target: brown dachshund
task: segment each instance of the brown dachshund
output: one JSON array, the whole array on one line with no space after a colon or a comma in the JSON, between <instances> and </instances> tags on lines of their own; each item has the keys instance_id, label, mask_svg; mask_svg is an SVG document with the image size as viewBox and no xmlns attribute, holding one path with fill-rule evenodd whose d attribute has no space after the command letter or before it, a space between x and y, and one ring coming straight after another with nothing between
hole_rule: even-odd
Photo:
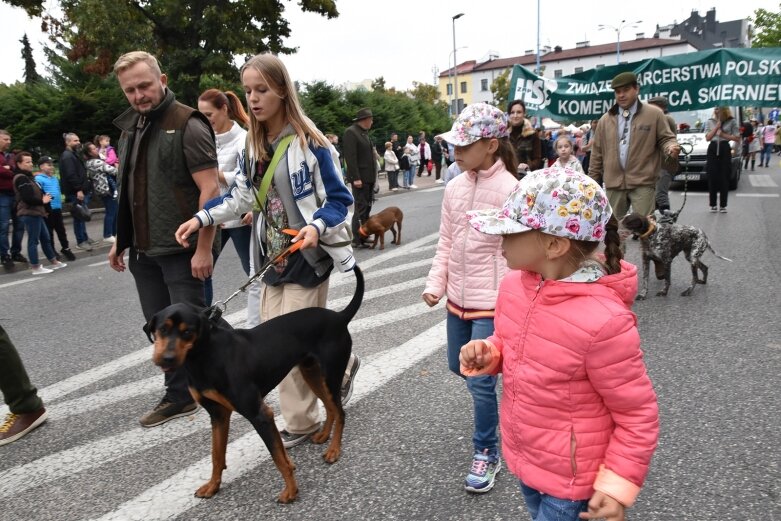
<instances>
[{"instance_id":1,"label":"brown dachshund","mask_svg":"<svg viewBox=\"0 0 781 521\"><path fill-rule=\"evenodd\" d=\"M384 235L389 229L393 235L393 243L400 246L401 240L401 230L403 218L403 212L397 207L389 207L372 216L358 229L362 239L367 239L374 234L374 240L370 248L374 249L378 242L380 243L380 250L384 250Z\"/></svg>"},{"instance_id":2,"label":"brown dachshund","mask_svg":"<svg viewBox=\"0 0 781 521\"><path fill-rule=\"evenodd\" d=\"M325 443L333 432L331 442L323 456L326 462L333 463L339 459L345 418L340 390L352 347L348 324L360 307L364 291L364 279L359 267L354 267L357 282L355 294L345 309L339 312L323 308L312 307L279 316L250 329L232 329L227 322L210 320L206 310L186 304L174 304L157 313L144 328L154 345L153 362L165 371L183 366L188 372L190 391L194 398L210 414L212 429L212 478L195 492L196 497L209 498L218 492L225 464L231 413L235 410L251 423L262 439L286 484L278 498L278 502L287 503L296 499L298 489L294 474L295 467L285 449L274 421L274 413L262 400L297 365L310 388L325 405L326 419L321 430L311 438L316 443Z\"/></svg>"}]
</instances>

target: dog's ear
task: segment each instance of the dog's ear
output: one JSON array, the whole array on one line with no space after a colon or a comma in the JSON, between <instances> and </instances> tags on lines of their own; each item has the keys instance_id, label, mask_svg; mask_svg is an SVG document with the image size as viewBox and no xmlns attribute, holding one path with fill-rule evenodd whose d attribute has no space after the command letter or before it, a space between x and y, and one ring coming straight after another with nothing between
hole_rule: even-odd
<instances>
[{"instance_id":1,"label":"dog's ear","mask_svg":"<svg viewBox=\"0 0 781 521\"><path fill-rule=\"evenodd\" d=\"M157 314L150 319L150 321L143 325L143 329L147 336L150 342L154 343L154 333L156 329Z\"/></svg>"},{"instance_id":2,"label":"dog's ear","mask_svg":"<svg viewBox=\"0 0 781 521\"><path fill-rule=\"evenodd\" d=\"M636 213L632 213L627 215L621 220L621 224L626 228L630 230L639 230L643 228L644 218Z\"/></svg>"}]
</instances>

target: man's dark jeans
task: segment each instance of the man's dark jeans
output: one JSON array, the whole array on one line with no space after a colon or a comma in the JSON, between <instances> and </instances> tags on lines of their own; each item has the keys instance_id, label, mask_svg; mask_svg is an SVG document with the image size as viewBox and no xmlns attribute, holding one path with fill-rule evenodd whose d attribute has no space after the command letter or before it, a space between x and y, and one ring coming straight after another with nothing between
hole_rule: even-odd
<instances>
[{"instance_id":1,"label":"man's dark jeans","mask_svg":"<svg viewBox=\"0 0 781 521\"><path fill-rule=\"evenodd\" d=\"M368 220L371 211L373 196L374 183L363 182L361 188L357 188L353 185L352 190L355 207L352 222L353 241L360 241L361 239L359 232L360 225Z\"/></svg>"},{"instance_id":2,"label":"man's dark jeans","mask_svg":"<svg viewBox=\"0 0 781 521\"><path fill-rule=\"evenodd\" d=\"M192 276L191 267L192 251L169 255L149 256L131 247L129 257L129 269L135 280L144 318L147 323L157 312L174 303L188 303L204 308L204 285L202 281ZM188 381L186 372L182 367L174 371L165 373L166 400L175 403L188 403L193 401L188 389Z\"/></svg>"}]
</instances>

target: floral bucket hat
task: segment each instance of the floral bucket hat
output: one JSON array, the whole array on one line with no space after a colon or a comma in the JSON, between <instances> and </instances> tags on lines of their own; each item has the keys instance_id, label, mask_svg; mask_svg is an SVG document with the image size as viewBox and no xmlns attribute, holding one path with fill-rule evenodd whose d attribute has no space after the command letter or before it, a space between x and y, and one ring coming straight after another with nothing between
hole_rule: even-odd
<instances>
[{"instance_id":1,"label":"floral bucket hat","mask_svg":"<svg viewBox=\"0 0 781 521\"><path fill-rule=\"evenodd\" d=\"M552 235L571 239L596 242L604 239L606 226L613 212L604 191L592 178L569 169L545 169L532 172L521 180L500 209L476 210L466 212L471 226L483 233L497 235L520 233L532 230L537 230Z\"/></svg>"},{"instance_id":2,"label":"floral bucket hat","mask_svg":"<svg viewBox=\"0 0 781 521\"><path fill-rule=\"evenodd\" d=\"M483 138L505 138L509 136L509 128L507 115L501 110L486 103L475 103L465 107L454 123L450 131L436 136L455 146L467 146Z\"/></svg>"}]
</instances>

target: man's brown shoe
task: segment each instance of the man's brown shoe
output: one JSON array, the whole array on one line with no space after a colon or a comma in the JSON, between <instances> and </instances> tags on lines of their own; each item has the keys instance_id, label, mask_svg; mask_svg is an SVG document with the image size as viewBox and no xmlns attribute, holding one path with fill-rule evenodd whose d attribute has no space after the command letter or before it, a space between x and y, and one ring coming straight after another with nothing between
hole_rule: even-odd
<instances>
[{"instance_id":1,"label":"man's brown shoe","mask_svg":"<svg viewBox=\"0 0 781 521\"><path fill-rule=\"evenodd\" d=\"M28 413L18 414L9 413L3 422L0 426L0 446L13 442L22 437L43 423L47 417L46 409L42 407L36 411Z\"/></svg>"},{"instance_id":2,"label":"man's brown shoe","mask_svg":"<svg viewBox=\"0 0 781 521\"><path fill-rule=\"evenodd\" d=\"M160 425L170 420L181 417L191 415L196 413L198 409L198 404L194 402L186 403L173 403L163 399L153 410L143 416L140 420L142 427L152 427Z\"/></svg>"}]
</instances>

